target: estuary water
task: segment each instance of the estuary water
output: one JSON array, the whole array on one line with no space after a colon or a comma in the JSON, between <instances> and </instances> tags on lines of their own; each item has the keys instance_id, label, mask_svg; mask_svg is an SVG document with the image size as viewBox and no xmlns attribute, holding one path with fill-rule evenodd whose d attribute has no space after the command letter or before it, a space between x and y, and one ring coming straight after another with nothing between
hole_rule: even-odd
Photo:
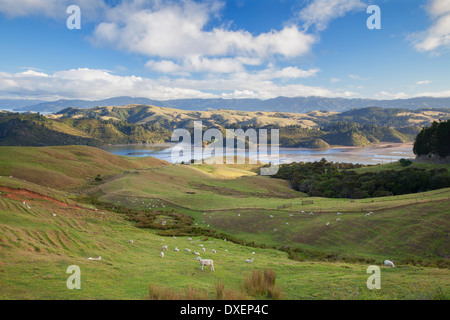
<instances>
[{"instance_id":1,"label":"estuary water","mask_svg":"<svg viewBox=\"0 0 450 320\"><path fill-rule=\"evenodd\" d=\"M402 158L414 158L413 150L413 143L383 143L365 147L336 147L326 150L321 150L298 148L279 148L279 163L306 162L311 162L318 161L324 158L329 161L335 162L339 162L367 164L380 164L394 162ZM183 156L174 159L173 154L176 143L165 143L163 144L137 144L105 146L102 149L116 155L135 157L145 157L149 156L173 163L183 161L187 162L191 159L200 159L201 155L177 153ZM259 154L245 150L237 149L235 155L249 157L254 159L258 158L262 162L266 163L275 161L277 155L271 155L269 150L268 154ZM227 155L225 149L222 155Z\"/></svg>"}]
</instances>

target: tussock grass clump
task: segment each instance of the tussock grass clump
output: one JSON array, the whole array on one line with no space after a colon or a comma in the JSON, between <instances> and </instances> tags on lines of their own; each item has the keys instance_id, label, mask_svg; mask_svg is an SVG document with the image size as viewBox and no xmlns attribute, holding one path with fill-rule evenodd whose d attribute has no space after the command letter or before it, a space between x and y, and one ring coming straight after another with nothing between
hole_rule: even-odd
<instances>
[{"instance_id":1,"label":"tussock grass clump","mask_svg":"<svg viewBox=\"0 0 450 320\"><path fill-rule=\"evenodd\" d=\"M201 289L197 289L190 287L186 288L184 291L178 292L173 290L173 289L157 286L150 284L149 287L149 294L147 298L149 300L207 300L211 297L207 290ZM225 288L225 285L220 281L215 284L215 291L212 296L212 300L248 300L250 299L246 293L240 290L236 290Z\"/></svg>"},{"instance_id":2,"label":"tussock grass clump","mask_svg":"<svg viewBox=\"0 0 450 320\"><path fill-rule=\"evenodd\" d=\"M240 290L235 290L227 288L225 288L225 286L222 281L221 283L220 281L215 284L215 287L214 300L249 300L249 299L248 295L244 292Z\"/></svg>"},{"instance_id":3,"label":"tussock grass clump","mask_svg":"<svg viewBox=\"0 0 450 320\"><path fill-rule=\"evenodd\" d=\"M189 287L183 292L177 292L169 288L165 288L149 284L149 293L148 300L208 300L208 294L206 290L197 289Z\"/></svg>"},{"instance_id":4,"label":"tussock grass clump","mask_svg":"<svg viewBox=\"0 0 450 320\"><path fill-rule=\"evenodd\" d=\"M274 270L270 269L264 269L264 271L254 270L246 277L245 282L245 287L251 296L266 296L269 298L276 300L281 299L282 293L281 289L275 285L276 278L276 274Z\"/></svg>"}]
</instances>

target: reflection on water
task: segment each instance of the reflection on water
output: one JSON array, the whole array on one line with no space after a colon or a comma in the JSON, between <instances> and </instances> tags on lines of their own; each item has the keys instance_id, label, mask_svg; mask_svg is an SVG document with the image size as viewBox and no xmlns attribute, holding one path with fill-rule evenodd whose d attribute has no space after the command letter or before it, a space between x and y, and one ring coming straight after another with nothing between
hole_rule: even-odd
<instances>
[{"instance_id":1,"label":"reflection on water","mask_svg":"<svg viewBox=\"0 0 450 320\"><path fill-rule=\"evenodd\" d=\"M326 150L315 150L299 148L279 148L279 163L304 162L313 162L325 158L329 161L336 162L344 162L366 164L374 164L394 162L402 158L415 158L412 149L412 143L404 144L380 144L363 148L357 148L339 147ZM175 144L170 143L158 144L120 145L103 147L103 149L111 153L116 155L136 157L145 157L149 156L170 162L172 162L172 152ZM239 156L245 156L255 159L258 157L257 153L238 149L236 153ZM262 162L267 162L274 161L276 157L270 154L270 148L268 154L260 154L258 159ZM180 161L188 161L192 158L191 155L185 155ZM199 159L202 155L194 155L193 159ZM224 149L223 155L229 155Z\"/></svg>"}]
</instances>

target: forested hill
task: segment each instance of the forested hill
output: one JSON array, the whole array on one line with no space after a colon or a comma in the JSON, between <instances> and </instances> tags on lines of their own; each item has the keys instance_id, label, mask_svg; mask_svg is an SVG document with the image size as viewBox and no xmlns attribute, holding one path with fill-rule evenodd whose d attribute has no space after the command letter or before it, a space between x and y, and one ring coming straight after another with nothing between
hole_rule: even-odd
<instances>
[{"instance_id":1,"label":"forested hill","mask_svg":"<svg viewBox=\"0 0 450 320\"><path fill-rule=\"evenodd\" d=\"M439 119L450 119L450 109L433 109L419 110L368 108L348 111L343 113L315 111L304 114L296 113L234 111L227 110L207 111L187 111L176 109L139 105L123 107L107 107L88 109L69 108L58 113L45 116L37 114L24 114L5 112L0 112L0 145L19 146L82 145L99 146L109 144L144 143L158 143L170 140L174 128L192 129L194 121L202 121L205 129L211 128L226 129L280 129L280 144L284 147L297 147L323 149L330 148L331 145L362 146L380 142L400 143L412 141L422 128Z\"/></svg>"},{"instance_id":2,"label":"forested hill","mask_svg":"<svg viewBox=\"0 0 450 320\"><path fill-rule=\"evenodd\" d=\"M423 128L419 134L418 134L414 144L414 153L418 156L428 156L436 155L442 158L450 157L450 120L445 121L433 122L431 126Z\"/></svg>"}]
</instances>

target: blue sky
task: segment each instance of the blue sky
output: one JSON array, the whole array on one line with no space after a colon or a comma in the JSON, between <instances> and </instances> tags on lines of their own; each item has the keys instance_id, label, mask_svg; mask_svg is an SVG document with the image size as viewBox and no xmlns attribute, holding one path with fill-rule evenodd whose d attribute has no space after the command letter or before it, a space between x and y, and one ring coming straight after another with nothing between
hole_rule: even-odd
<instances>
[{"instance_id":1,"label":"blue sky","mask_svg":"<svg viewBox=\"0 0 450 320\"><path fill-rule=\"evenodd\" d=\"M124 95L164 100L182 98L255 98L266 99L281 96L311 96L388 99L409 98L420 96L450 97L450 0L234 0L229 1L211 0L164 1L160 0L69 0L0 0L0 99L38 99L42 100L73 99L95 100ZM69 30L66 25L68 5L77 4L81 11L81 30ZM368 5L377 5L381 10L381 30L369 30L365 24L370 15L366 13Z\"/></svg>"}]
</instances>

